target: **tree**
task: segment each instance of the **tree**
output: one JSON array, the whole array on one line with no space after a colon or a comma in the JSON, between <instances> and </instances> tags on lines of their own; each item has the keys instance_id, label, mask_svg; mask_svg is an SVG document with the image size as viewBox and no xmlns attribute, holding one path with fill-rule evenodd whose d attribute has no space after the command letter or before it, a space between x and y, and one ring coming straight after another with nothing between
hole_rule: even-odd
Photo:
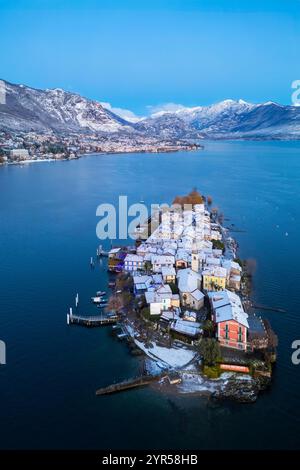
<instances>
[{"instance_id":1,"label":"tree","mask_svg":"<svg viewBox=\"0 0 300 470\"><path fill-rule=\"evenodd\" d=\"M150 261L146 261L144 265L145 271L147 272L151 272L152 270L152 263Z\"/></svg>"},{"instance_id":2,"label":"tree","mask_svg":"<svg viewBox=\"0 0 300 470\"><path fill-rule=\"evenodd\" d=\"M242 269L243 267L243 261L239 258L234 258L234 262L238 263L239 264Z\"/></svg>"},{"instance_id":3,"label":"tree","mask_svg":"<svg viewBox=\"0 0 300 470\"><path fill-rule=\"evenodd\" d=\"M213 248L215 249L219 249L223 251L224 251L225 247L224 243L220 240L216 240L214 239L212 240Z\"/></svg>"},{"instance_id":4,"label":"tree","mask_svg":"<svg viewBox=\"0 0 300 470\"><path fill-rule=\"evenodd\" d=\"M209 319L205 321L202 327L203 331L208 334L209 337L211 337L214 332L215 328L214 323L210 320Z\"/></svg>"},{"instance_id":5,"label":"tree","mask_svg":"<svg viewBox=\"0 0 300 470\"><path fill-rule=\"evenodd\" d=\"M176 196L172 204L175 205L179 205L182 207L185 205L192 205L201 204L205 201L204 200L200 193L198 192L196 188L193 188L193 189L188 195L184 196Z\"/></svg>"},{"instance_id":6,"label":"tree","mask_svg":"<svg viewBox=\"0 0 300 470\"><path fill-rule=\"evenodd\" d=\"M199 346L199 351L203 359L204 364L210 366L214 366L216 363L221 357L220 345L219 344L217 340L212 338L203 338L200 343Z\"/></svg>"},{"instance_id":7,"label":"tree","mask_svg":"<svg viewBox=\"0 0 300 470\"><path fill-rule=\"evenodd\" d=\"M172 294L178 294L179 292L178 285L177 287L176 283L172 282L170 284L169 282L170 289L171 287Z\"/></svg>"}]
</instances>

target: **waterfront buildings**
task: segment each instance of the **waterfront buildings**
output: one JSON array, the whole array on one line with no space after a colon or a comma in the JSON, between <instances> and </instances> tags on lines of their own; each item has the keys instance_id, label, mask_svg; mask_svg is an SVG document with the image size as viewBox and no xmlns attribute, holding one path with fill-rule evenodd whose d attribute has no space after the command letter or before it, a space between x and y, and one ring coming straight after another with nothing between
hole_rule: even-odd
<instances>
[{"instance_id":1,"label":"waterfront buildings","mask_svg":"<svg viewBox=\"0 0 300 470\"><path fill-rule=\"evenodd\" d=\"M170 210L159 218L161 222L149 236L137 244L136 254L127 253L124 259L124 270L133 274L134 292L149 309L149 315L158 317L170 330L187 338L198 338L203 332L202 326L205 318L212 319L215 337L222 346L245 351L254 347L264 344L265 336L259 321L251 318L251 329L248 320L248 315L238 294L241 284L242 268L235 258L235 244L226 234L223 228L206 208L204 204L197 204L181 212L175 209ZM120 259L120 251L110 253ZM256 340L249 343L249 335Z\"/></svg>"},{"instance_id":2,"label":"waterfront buildings","mask_svg":"<svg viewBox=\"0 0 300 470\"><path fill-rule=\"evenodd\" d=\"M240 297L236 294L228 290L224 290L219 292L209 292L208 295L210 301L213 314L213 319L217 327L217 331L216 336L221 345L233 348L245 350L247 349L247 331L249 328L248 315L244 310Z\"/></svg>"},{"instance_id":3,"label":"waterfront buildings","mask_svg":"<svg viewBox=\"0 0 300 470\"><path fill-rule=\"evenodd\" d=\"M144 257L141 256L136 254L127 254L124 260L124 270L130 272L135 272L142 269L144 266Z\"/></svg>"},{"instance_id":4,"label":"waterfront buildings","mask_svg":"<svg viewBox=\"0 0 300 470\"><path fill-rule=\"evenodd\" d=\"M203 284L203 289L207 291L212 291L225 289L226 285L227 275L227 270L219 266L215 266L210 264L204 268L202 272Z\"/></svg>"}]
</instances>

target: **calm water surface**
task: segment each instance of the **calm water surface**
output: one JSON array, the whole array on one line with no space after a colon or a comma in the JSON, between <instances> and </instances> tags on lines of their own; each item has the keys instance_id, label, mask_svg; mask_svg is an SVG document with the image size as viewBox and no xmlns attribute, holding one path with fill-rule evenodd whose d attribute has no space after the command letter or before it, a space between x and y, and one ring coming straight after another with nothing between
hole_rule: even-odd
<instances>
[{"instance_id":1,"label":"calm water surface","mask_svg":"<svg viewBox=\"0 0 300 470\"><path fill-rule=\"evenodd\" d=\"M76 161L4 167L0 171L0 337L7 345L7 366L0 366L0 448L287 448L300 448L300 367L291 364L291 342L300 337L299 297L300 275L299 235L300 231L300 143L276 142L206 143L205 151L199 152L153 155L146 154L89 156ZM88 263L99 242L96 237L96 207L103 202L117 203L119 194L128 195L130 202L170 202L176 194L186 194L194 185L204 194L213 194L214 202L237 227L246 231L235 234L240 244L240 257L255 258L257 265L254 281L254 297L258 303L283 307L288 313L266 313L280 339L279 352L272 389L262 395L254 405L213 405L201 397L166 396L147 388L106 397L95 397L95 388L140 372L140 360L130 356L125 345L112 339L109 328L89 330L66 326L66 312L79 291L81 312L93 312L88 298L98 289L107 290L107 276L104 264L91 271Z\"/></svg>"}]
</instances>

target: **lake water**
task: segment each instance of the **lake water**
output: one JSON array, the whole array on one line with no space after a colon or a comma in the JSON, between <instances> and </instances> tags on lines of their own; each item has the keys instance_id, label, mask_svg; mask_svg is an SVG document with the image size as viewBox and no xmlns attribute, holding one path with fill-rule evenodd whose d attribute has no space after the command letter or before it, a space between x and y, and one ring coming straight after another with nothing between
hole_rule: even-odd
<instances>
[{"instance_id":1,"label":"lake water","mask_svg":"<svg viewBox=\"0 0 300 470\"><path fill-rule=\"evenodd\" d=\"M299 297L300 275L299 235L300 231L300 142L207 142L204 151L172 154L144 154L88 156L75 161L0 167L0 338L7 344L7 365L0 367L0 448L8 448L300 448L300 367L291 363L291 342L300 337ZM258 303L283 307L287 313L266 313L279 337L278 359L271 390L261 395L254 405L213 404L203 397L167 396L147 388L104 397L95 397L95 390L116 380L130 377L139 372L140 360L129 355L126 345L111 338L110 328L88 329L66 326L66 314L78 291L81 311L88 314L92 309L88 299L98 290L107 290L107 275L103 264L91 271L89 261L99 243L96 237L96 207L103 202L117 203L119 195L128 195L130 202L138 202L142 198L148 203L171 202L175 195L188 193L195 186L204 194L212 194L215 203L237 228L246 231L234 234L240 243L240 257L256 259L253 296Z\"/></svg>"}]
</instances>

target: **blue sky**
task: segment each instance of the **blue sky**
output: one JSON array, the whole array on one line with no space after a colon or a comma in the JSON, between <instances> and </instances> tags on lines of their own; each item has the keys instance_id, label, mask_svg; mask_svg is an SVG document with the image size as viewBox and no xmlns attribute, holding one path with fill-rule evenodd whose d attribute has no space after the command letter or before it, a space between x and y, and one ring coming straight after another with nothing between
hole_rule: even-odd
<instances>
[{"instance_id":1,"label":"blue sky","mask_svg":"<svg viewBox=\"0 0 300 470\"><path fill-rule=\"evenodd\" d=\"M15 83L22 83L41 88L63 88L143 114L147 113L147 107L171 102L190 106L210 104L228 98L258 102L271 100L291 104L291 82L300 78L299 52L300 40L300 0L269 1L247 0L168 0L137 1L131 0L84 0L63 1L33 0L0 0L0 77Z\"/></svg>"}]
</instances>

